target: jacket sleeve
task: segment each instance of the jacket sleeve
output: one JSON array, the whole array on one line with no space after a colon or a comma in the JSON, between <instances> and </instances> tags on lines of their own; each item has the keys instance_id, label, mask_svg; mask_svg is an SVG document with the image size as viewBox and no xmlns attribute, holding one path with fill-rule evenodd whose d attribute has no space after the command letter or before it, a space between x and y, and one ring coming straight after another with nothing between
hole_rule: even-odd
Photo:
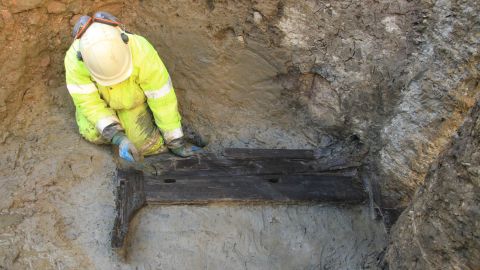
<instances>
[{"instance_id":1,"label":"jacket sleeve","mask_svg":"<svg viewBox=\"0 0 480 270\"><path fill-rule=\"evenodd\" d=\"M147 103L153 114L156 124L160 130L167 144L174 139L183 137L181 125L181 117L178 110L177 100L168 71L153 47L145 38L139 36L139 50L142 56L138 59L139 71L139 83L147 98Z\"/></svg>"},{"instance_id":2,"label":"jacket sleeve","mask_svg":"<svg viewBox=\"0 0 480 270\"><path fill-rule=\"evenodd\" d=\"M76 50L74 49L75 43L74 43L67 52L64 63L65 64L66 82L68 90L72 98L78 112L85 116L96 128L103 136L105 128L114 125L118 125L120 128L120 122L114 110L108 107L104 100L100 96L99 92L95 84L91 81L89 72L84 63L78 60L76 54ZM78 40L76 41L78 46Z\"/></svg>"}]
</instances>

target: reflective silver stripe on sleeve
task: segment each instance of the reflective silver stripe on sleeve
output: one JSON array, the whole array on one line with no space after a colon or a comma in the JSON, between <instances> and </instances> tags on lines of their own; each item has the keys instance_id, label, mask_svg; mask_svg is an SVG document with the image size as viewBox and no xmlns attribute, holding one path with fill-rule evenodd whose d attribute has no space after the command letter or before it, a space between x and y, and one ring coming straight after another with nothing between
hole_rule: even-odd
<instances>
[{"instance_id":1,"label":"reflective silver stripe on sleeve","mask_svg":"<svg viewBox=\"0 0 480 270\"><path fill-rule=\"evenodd\" d=\"M104 129L108 126L114 123L120 123L119 119L115 116L106 116L108 117L101 118L101 119L97 121L96 126L97 130L102 134Z\"/></svg>"},{"instance_id":2,"label":"reflective silver stripe on sleeve","mask_svg":"<svg viewBox=\"0 0 480 270\"><path fill-rule=\"evenodd\" d=\"M183 128L179 128L169 131L163 132L163 135L164 139L167 143L175 139L176 139L180 138L184 136L182 129Z\"/></svg>"},{"instance_id":3,"label":"reflective silver stripe on sleeve","mask_svg":"<svg viewBox=\"0 0 480 270\"><path fill-rule=\"evenodd\" d=\"M67 84L67 88L70 94L88 94L93 93L97 91L95 84L91 83L89 84L80 85L74 84Z\"/></svg>"},{"instance_id":4,"label":"reflective silver stripe on sleeve","mask_svg":"<svg viewBox=\"0 0 480 270\"><path fill-rule=\"evenodd\" d=\"M145 95L150 99L155 99L163 97L167 95L173 87L172 84L171 79L169 78L166 84L160 88L155 90L145 91Z\"/></svg>"}]
</instances>

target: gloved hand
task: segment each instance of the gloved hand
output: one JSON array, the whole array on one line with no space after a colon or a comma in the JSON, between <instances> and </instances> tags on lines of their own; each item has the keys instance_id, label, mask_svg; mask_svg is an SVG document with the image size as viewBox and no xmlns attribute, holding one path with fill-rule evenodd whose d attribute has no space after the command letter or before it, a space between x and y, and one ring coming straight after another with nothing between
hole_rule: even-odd
<instances>
[{"instance_id":1,"label":"gloved hand","mask_svg":"<svg viewBox=\"0 0 480 270\"><path fill-rule=\"evenodd\" d=\"M167 144L167 147L176 155L182 157L188 157L196 154L201 152L202 148L187 142L182 138L178 138L178 139L173 140Z\"/></svg>"},{"instance_id":2,"label":"gloved hand","mask_svg":"<svg viewBox=\"0 0 480 270\"><path fill-rule=\"evenodd\" d=\"M118 132L113 136L112 141L112 143L119 146L119 156L123 159L130 162L136 162L141 161L142 157L139 153L135 146L133 144L126 136L123 132Z\"/></svg>"}]
</instances>

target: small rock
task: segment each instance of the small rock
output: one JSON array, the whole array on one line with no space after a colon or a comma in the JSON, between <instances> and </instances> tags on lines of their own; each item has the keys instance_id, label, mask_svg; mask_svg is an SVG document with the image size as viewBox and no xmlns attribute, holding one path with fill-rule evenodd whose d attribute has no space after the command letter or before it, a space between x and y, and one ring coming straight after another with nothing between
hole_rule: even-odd
<instances>
[{"instance_id":1,"label":"small rock","mask_svg":"<svg viewBox=\"0 0 480 270\"><path fill-rule=\"evenodd\" d=\"M55 86L56 83L54 79L51 79L49 80L47 85L51 87L51 86Z\"/></svg>"},{"instance_id":2,"label":"small rock","mask_svg":"<svg viewBox=\"0 0 480 270\"><path fill-rule=\"evenodd\" d=\"M263 17L260 12L255 11L253 14L253 19L256 24L260 24L263 18Z\"/></svg>"},{"instance_id":3,"label":"small rock","mask_svg":"<svg viewBox=\"0 0 480 270\"><path fill-rule=\"evenodd\" d=\"M50 63L50 57L47 55L43 57L42 58L40 61L40 66L43 67L47 67Z\"/></svg>"},{"instance_id":4,"label":"small rock","mask_svg":"<svg viewBox=\"0 0 480 270\"><path fill-rule=\"evenodd\" d=\"M55 1L52 2L47 5L47 9L48 13L51 13L56 14L61 13L66 11L66 5L63 3Z\"/></svg>"}]
</instances>

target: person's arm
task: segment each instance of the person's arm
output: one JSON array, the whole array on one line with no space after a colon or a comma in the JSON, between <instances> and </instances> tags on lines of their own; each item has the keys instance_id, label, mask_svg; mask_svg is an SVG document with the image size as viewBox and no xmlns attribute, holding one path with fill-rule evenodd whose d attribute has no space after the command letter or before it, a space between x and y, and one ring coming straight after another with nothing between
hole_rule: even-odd
<instances>
[{"instance_id":1,"label":"person's arm","mask_svg":"<svg viewBox=\"0 0 480 270\"><path fill-rule=\"evenodd\" d=\"M146 39L139 36L138 43L141 54L139 61L140 65L139 80L140 85L146 95L148 105L152 112L157 126L162 133L167 145L174 140L182 138L183 134L181 126L181 117L178 110L177 100L171 80L167 70L154 48Z\"/></svg>"},{"instance_id":2,"label":"person's arm","mask_svg":"<svg viewBox=\"0 0 480 270\"><path fill-rule=\"evenodd\" d=\"M66 82L68 90L78 111L88 119L97 129L101 135L110 141L117 131L123 130L116 114L112 109L108 107L104 100L101 98L97 88L90 78L89 72L82 61L78 60L76 55L75 44L68 50L65 59L65 66ZM75 41L77 48L78 46L78 41Z\"/></svg>"}]
</instances>

